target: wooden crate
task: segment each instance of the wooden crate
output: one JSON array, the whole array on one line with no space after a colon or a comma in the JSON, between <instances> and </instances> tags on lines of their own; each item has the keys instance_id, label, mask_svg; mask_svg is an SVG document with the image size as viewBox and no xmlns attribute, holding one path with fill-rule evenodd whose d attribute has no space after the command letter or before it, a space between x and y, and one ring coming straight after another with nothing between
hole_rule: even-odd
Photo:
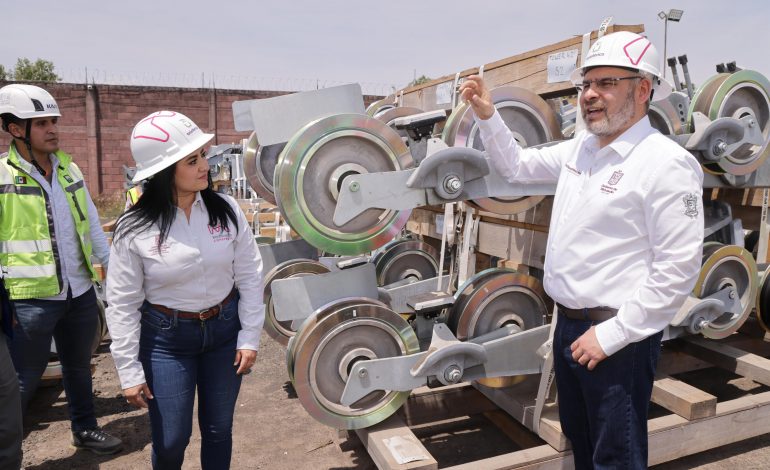
<instances>
[{"instance_id":1,"label":"wooden crate","mask_svg":"<svg viewBox=\"0 0 770 470\"><path fill-rule=\"evenodd\" d=\"M582 41L582 36L575 36L568 39L528 52L516 55L484 65L484 77L489 86L515 85L529 90L546 97L561 96L574 93L574 87L570 82L547 83L547 68L548 56L555 53L577 49L579 64ZM453 73L416 86L403 89L403 97L402 106L416 107L426 111L441 109L450 109L451 104L445 103L437 103L437 91L440 86L447 87L446 83L452 84L455 77ZM615 25L608 28L607 33L618 31L644 32L644 25ZM460 77L464 77L478 73L478 63L471 67L460 72ZM593 41L597 39L597 32L593 31L591 37Z\"/></svg>"},{"instance_id":2,"label":"wooden crate","mask_svg":"<svg viewBox=\"0 0 770 470\"><path fill-rule=\"evenodd\" d=\"M475 384L464 384L436 389L416 389L399 412L380 424L355 432L380 470L433 469L472 470L521 468L534 469L572 469L573 465L569 442L560 430L557 404L547 404L540 421L540 436L530 432L539 377L533 376L516 386L505 389L494 389ZM697 336L666 342L659 364L652 399L660 411L648 421L649 465L656 465L770 432L770 392L747 393L739 398L721 401L707 391L685 382L674 376L701 369L717 367L770 387L770 344L756 331L746 331L717 342ZM418 439L415 429L428 423L438 423L473 414L483 414L521 449L511 452L460 464L442 465L423 444L428 438ZM424 459L400 465L396 463L393 452L384 442L395 437L414 446L410 451L424 454Z\"/></svg>"}]
</instances>

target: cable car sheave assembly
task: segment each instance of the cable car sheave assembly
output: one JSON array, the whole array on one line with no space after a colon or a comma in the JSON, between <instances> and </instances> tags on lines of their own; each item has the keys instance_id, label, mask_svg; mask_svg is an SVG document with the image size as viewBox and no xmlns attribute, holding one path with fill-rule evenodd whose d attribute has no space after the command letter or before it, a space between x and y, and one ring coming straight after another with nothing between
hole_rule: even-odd
<instances>
[{"instance_id":1,"label":"cable car sheave assembly","mask_svg":"<svg viewBox=\"0 0 770 470\"><path fill-rule=\"evenodd\" d=\"M354 85L234 104L237 126L254 132L244 148L246 176L257 194L275 204L301 240L260 246L265 260L266 331L287 347L287 369L302 404L314 418L332 427L355 429L371 426L394 414L415 387L475 381L500 388L518 383L523 376L540 373L550 349L547 345L553 304L536 275L498 267L478 272L466 269L473 245L479 210L503 216L527 211L555 192L552 184L510 184L494 171L484 152L470 106L461 103L448 113L400 106L397 97L386 98L364 110L360 88ZM770 188L770 98L770 81L757 71L740 70L711 77L690 96L682 88L649 108L652 125L692 153L706 170L704 188ZM766 265L759 271L753 254L745 248L739 219L733 219L729 204L717 200L704 202L707 241L696 288L664 334L664 340L693 334L718 339L736 332L755 308L762 325L769 326L770 292ZM523 147L546 146L562 141L569 124L546 101L531 91L508 85L492 89L493 102L508 126ZM445 211L443 241L440 248L406 233L404 228L414 207L459 205L461 209Z\"/></svg>"}]
</instances>

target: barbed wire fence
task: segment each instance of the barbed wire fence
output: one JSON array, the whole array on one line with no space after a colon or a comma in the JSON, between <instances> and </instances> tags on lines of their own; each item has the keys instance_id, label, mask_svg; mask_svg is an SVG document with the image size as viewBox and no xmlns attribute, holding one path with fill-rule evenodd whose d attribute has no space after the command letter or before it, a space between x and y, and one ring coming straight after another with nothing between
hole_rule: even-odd
<instances>
[{"instance_id":1,"label":"barbed wire fence","mask_svg":"<svg viewBox=\"0 0 770 470\"><path fill-rule=\"evenodd\" d=\"M360 81L353 80L347 81L332 80L320 78L270 77L247 76L218 72L185 73L165 72L149 72L104 70L96 68L70 69L62 69L57 67L55 71L61 78L63 82L112 85L153 86L191 88L205 88L296 92L320 89L356 82L360 84L365 95L387 96L403 86L391 83Z\"/></svg>"}]
</instances>

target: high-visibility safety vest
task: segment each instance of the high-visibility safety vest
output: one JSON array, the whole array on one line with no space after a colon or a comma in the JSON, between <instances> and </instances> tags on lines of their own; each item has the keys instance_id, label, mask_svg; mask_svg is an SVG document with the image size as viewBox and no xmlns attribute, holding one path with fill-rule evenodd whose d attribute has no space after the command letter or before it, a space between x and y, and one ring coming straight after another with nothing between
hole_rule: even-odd
<instances>
[{"instance_id":1,"label":"high-visibility safety vest","mask_svg":"<svg viewBox=\"0 0 770 470\"><path fill-rule=\"evenodd\" d=\"M0 266L3 272L5 286L12 300L47 297L59 294L63 288L62 269L60 255L55 237L52 204L46 191L24 170L13 142L8 153L0 155ZM87 207L87 196L82 174L68 154L58 151L57 181L70 197L67 198L85 262L92 280L97 279L91 260L92 246Z\"/></svg>"},{"instance_id":2,"label":"high-visibility safety vest","mask_svg":"<svg viewBox=\"0 0 770 470\"><path fill-rule=\"evenodd\" d=\"M126 193L126 209L127 209L134 205L139 199L142 193L140 186L132 186Z\"/></svg>"}]
</instances>

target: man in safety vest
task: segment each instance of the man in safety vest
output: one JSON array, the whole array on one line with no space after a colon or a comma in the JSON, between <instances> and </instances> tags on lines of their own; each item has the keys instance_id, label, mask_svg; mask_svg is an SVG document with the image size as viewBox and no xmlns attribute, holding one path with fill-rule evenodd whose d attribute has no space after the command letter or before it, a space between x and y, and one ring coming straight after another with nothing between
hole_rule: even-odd
<instances>
[{"instance_id":1,"label":"man in safety vest","mask_svg":"<svg viewBox=\"0 0 770 470\"><path fill-rule=\"evenodd\" d=\"M56 342L71 421L73 446L104 454L118 452L123 442L98 429L94 411L90 363L93 342L99 323L99 311L93 281L97 278L91 260L92 253L106 267L109 254L106 238L100 226L97 211L85 186L82 173L69 155L59 150L57 122L61 115L57 103L47 91L32 85L11 84L0 89L0 115L3 129L13 137L7 153L0 155L0 264L5 286L16 311L10 348L19 383L22 413L26 408L47 365L52 337Z\"/></svg>"}]
</instances>

